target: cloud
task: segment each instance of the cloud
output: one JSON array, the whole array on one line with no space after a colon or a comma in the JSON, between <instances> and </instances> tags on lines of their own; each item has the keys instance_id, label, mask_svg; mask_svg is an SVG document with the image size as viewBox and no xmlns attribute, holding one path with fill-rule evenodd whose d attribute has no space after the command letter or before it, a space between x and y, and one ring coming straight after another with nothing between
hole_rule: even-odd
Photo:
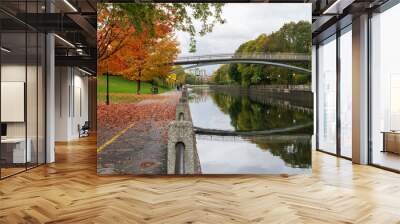
<instances>
[{"instance_id":1,"label":"cloud","mask_svg":"<svg viewBox=\"0 0 400 224\"><path fill-rule=\"evenodd\" d=\"M202 37L196 36L197 44L197 51L195 55L226 53L232 53L243 43L257 37L263 33L269 34L278 30L286 23L293 21L296 22L302 20L311 21L311 4L307 4L273 3L229 3L224 6L222 17L228 21L224 24L217 24L214 28L213 32ZM191 55L189 52L189 34L182 32L177 32L177 39L180 43L181 52L180 55ZM206 69L209 74L219 66L207 66Z\"/></svg>"}]
</instances>

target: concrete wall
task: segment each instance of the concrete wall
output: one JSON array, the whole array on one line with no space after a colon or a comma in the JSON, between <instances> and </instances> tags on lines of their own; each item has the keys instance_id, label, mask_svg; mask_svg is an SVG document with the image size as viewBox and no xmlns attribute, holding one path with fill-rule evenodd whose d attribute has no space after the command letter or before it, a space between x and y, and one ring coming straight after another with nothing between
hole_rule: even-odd
<instances>
[{"instance_id":1,"label":"concrete wall","mask_svg":"<svg viewBox=\"0 0 400 224\"><path fill-rule=\"evenodd\" d=\"M88 121L89 114L88 107L89 104L88 77L77 69L72 67L56 67L55 72L55 114L55 141L68 141L79 138L78 125L83 125L85 121Z\"/></svg>"},{"instance_id":2,"label":"concrete wall","mask_svg":"<svg viewBox=\"0 0 400 224\"><path fill-rule=\"evenodd\" d=\"M90 130L93 131L97 131L97 77L96 76L88 78L88 119L90 123Z\"/></svg>"},{"instance_id":3,"label":"concrete wall","mask_svg":"<svg viewBox=\"0 0 400 224\"><path fill-rule=\"evenodd\" d=\"M362 15L353 19L352 30L352 98L352 162L359 164L368 164L368 15Z\"/></svg>"},{"instance_id":4,"label":"concrete wall","mask_svg":"<svg viewBox=\"0 0 400 224\"><path fill-rule=\"evenodd\" d=\"M45 57L46 65L46 75L45 79L46 85L46 128L46 163L50 163L55 162L55 38L53 33L47 33L46 36L46 59ZM46 7L50 13L54 11L54 5L49 2L51 1L46 1Z\"/></svg>"},{"instance_id":5,"label":"concrete wall","mask_svg":"<svg viewBox=\"0 0 400 224\"><path fill-rule=\"evenodd\" d=\"M168 174L175 174L176 151L176 143L184 143L184 174L193 174L197 173L196 170L196 158L197 152L192 123L188 121L174 121L169 124L168 130L168 151L167 158L168 156L167 171Z\"/></svg>"},{"instance_id":6,"label":"concrete wall","mask_svg":"<svg viewBox=\"0 0 400 224\"><path fill-rule=\"evenodd\" d=\"M184 143L184 153L183 157L184 163L184 174L201 174L201 167L196 144L196 139L193 127L188 100L188 94L186 89L182 92L182 96L176 108L176 121L172 121L169 125L168 130L168 143L167 150L168 148L167 159L167 174L178 174L175 173L177 153L177 149L176 147L177 143Z\"/></svg>"}]
</instances>

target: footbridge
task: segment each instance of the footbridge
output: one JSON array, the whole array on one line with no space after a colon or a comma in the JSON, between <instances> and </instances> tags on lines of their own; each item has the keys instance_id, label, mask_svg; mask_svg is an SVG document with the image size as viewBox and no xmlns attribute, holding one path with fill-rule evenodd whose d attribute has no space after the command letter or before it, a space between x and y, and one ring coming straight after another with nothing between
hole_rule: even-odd
<instances>
[{"instance_id":1,"label":"footbridge","mask_svg":"<svg viewBox=\"0 0 400 224\"><path fill-rule=\"evenodd\" d=\"M297 66L292 65L289 63L298 62L311 62L311 55L303 53L236 53L230 54L211 54L207 55L187 56L178 57L173 63L173 65L189 65L183 69L188 69L205 66L217 64L261 64L282 67L296 71L310 74L311 70Z\"/></svg>"}]
</instances>

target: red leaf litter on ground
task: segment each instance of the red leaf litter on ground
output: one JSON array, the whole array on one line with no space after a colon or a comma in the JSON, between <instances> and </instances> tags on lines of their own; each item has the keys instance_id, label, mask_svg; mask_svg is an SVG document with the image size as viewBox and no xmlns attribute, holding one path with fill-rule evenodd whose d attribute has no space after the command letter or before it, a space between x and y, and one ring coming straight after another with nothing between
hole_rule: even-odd
<instances>
[{"instance_id":1,"label":"red leaf litter on ground","mask_svg":"<svg viewBox=\"0 0 400 224\"><path fill-rule=\"evenodd\" d=\"M100 146L110 139L116 134L130 125L133 124L150 119L154 121L167 121L165 122L160 122L166 126L171 121L175 119L176 106L179 100L180 93L176 92L158 95L139 95L141 101L134 103L123 103L106 105L104 104L99 104L97 109L98 131L98 137L97 144ZM159 127L164 129L167 127Z\"/></svg>"}]
</instances>

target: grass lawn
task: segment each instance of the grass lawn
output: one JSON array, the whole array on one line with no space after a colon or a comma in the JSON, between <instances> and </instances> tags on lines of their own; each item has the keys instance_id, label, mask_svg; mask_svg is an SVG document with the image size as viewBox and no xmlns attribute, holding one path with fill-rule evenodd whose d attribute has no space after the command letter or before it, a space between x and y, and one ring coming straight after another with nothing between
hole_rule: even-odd
<instances>
[{"instance_id":1,"label":"grass lawn","mask_svg":"<svg viewBox=\"0 0 400 224\"><path fill-rule=\"evenodd\" d=\"M141 96L140 98L139 95L130 93L124 94L114 93L110 93L109 97L110 103L133 103L137 102L141 100ZM97 102L100 103L105 103L106 101L106 93L98 93L97 96ZM145 93L144 95L146 95Z\"/></svg>"},{"instance_id":2,"label":"grass lawn","mask_svg":"<svg viewBox=\"0 0 400 224\"><path fill-rule=\"evenodd\" d=\"M127 80L122 77L118 76L109 76L109 92L112 93L131 93L136 94L137 85L136 81ZM97 83L97 89L98 93L106 93L106 76L104 75L100 75L102 76L98 76ZM151 94L151 83L145 82L141 82L141 88L140 93L143 94ZM172 90L169 88L159 87L159 93L168 92L166 91Z\"/></svg>"}]
</instances>

